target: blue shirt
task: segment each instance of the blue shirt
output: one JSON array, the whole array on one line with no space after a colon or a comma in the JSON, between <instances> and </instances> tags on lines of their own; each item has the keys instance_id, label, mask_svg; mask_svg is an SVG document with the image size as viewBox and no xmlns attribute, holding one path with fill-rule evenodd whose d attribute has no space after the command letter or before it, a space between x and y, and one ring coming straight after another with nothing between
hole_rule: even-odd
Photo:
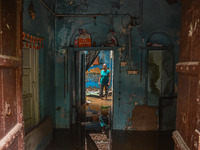
<instances>
[{"instance_id":1,"label":"blue shirt","mask_svg":"<svg viewBox=\"0 0 200 150\"><path fill-rule=\"evenodd\" d=\"M107 69L106 71L102 70L101 73L101 77L100 84L103 85L107 85L109 81L109 75L110 71Z\"/></svg>"}]
</instances>

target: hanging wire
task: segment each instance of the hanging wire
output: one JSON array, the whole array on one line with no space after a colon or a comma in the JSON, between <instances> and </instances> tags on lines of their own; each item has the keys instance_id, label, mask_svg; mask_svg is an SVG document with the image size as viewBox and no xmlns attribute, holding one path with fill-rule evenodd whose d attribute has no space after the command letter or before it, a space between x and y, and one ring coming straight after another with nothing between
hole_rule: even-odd
<instances>
[{"instance_id":1,"label":"hanging wire","mask_svg":"<svg viewBox=\"0 0 200 150\"><path fill-rule=\"evenodd\" d=\"M96 16L94 16L93 19L93 24L96 26L97 25L96 20Z\"/></svg>"}]
</instances>

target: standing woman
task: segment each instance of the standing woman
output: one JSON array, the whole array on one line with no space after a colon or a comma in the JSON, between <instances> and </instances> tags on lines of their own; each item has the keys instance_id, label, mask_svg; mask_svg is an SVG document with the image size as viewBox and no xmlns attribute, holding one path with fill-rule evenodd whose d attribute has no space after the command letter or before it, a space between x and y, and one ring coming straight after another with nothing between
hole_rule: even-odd
<instances>
[{"instance_id":1,"label":"standing woman","mask_svg":"<svg viewBox=\"0 0 200 150\"><path fill-rule=\"evenodd\" d=\"M107 68L107 65L105 64L103 64L103 68L100 73L99 83L100 85L100 97L102 100L103 94L103 89L105 86L105 98L107 101L108 91L108 86L110 85L110 81L111 77L110 76L110 72Z\"/></svg>"}]
</instances>

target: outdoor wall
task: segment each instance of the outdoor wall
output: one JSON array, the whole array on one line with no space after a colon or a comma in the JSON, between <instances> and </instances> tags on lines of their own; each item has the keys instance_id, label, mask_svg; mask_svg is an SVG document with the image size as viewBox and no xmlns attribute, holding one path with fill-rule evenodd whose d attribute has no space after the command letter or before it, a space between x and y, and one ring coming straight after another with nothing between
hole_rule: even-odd
<instances>
[{"instance_id":1,"label":"outdoor wall","mask_svg":"<svg viewBox=\"0 0 200 150\"><path fill-rule=\"evenodd\" d=\"M112 71L112 58L110 56L110 51L101 51L98 56L99 58L99 65L92 65L88 70L86 73L86 88L97 89L101 88L100 87L99 82L100 73L103 68L103 65L104 63L107 64L107 69L111 71ZM112 84L112 80L110 84L111 86Z\"/></svg>"},{"instance_id":2,"label":"outdoor wall","mask_svg":"<svg viewBox=\"0 0 200 150\"><path fill-rule=\"evenodd\" d=\"M23 32L27 33L31 35L39 37L44 38L44 48L39 50L39 97L40 109L39 107L40 113L40 121L41 121L47 116L51 117L53 124L54 126L55 124L54 122L55 118L55 83L55 53L54 49L55 47L54 43L55 23L55 16L50 13L42 4L39 0L32 0L35 12L36 18L35 20L32 20L29 14L28 8L30 4L30 0L24 0L23 3ZM51 0L46 1L50 8L54 10L55 6L55 1Z\"/></svg>"},{"instance_id":3,"label":"outdoor wall","mask_svg":"<svg viewBox=\"0 0 200 150\"><path fill-rule=\"evenodd\" d=\"M115 51L114 54L115 72L114 77L114 107L113 129L132 129L132 112L136 105L142 105L146 104L149 106L154 106L158 109L158 99L146 102L148 98L148 83L147 72L148 66L147 60L148 52L145 48L147 40L152 33L159 32L167 34L171 40L174 47L172 49L174 58L168 57L162 61L167 63L172 62L174 66L177 61L178 63L179 47L180 12L181 5L178 3L170 5L164 0L163 1L157 0L143 0L143 15L140 16L139 11L139 4L140 0L135 1L129 0L122 0L118 1L117 5L110 0L96 1L88 0L84 3L83 1L75 1L71 4L61 0L57 0L56 7L56 14L111 14L109 13L117 14L130 14L134 16L143 18L142 24L133 28L131 32L131 41L132 45L131 50L132 54L130 63L128 60L129 56L128 49L128 34L126 34L121 24L123 15L119 16L115 15L112 20L110 16L100 16L95 19L86 17L61 17L56 19L56 42L55 49L57 50L66 49L66 47L73 45L74 38L78 33L78 28L85 29L91 34L92 41L96 41L97 46L101 46L107 39L107 34L110 29L113 28L117 34L119 43L120 46L125 45L125 51ZM66 93L66 98L63 97L63 83L64 79L63 74L64 63L63 62L65 54L64 55L58 54L56 57L56 68L55 72L56 80L56 109L63 111L56 111L56 127L69 127L70 123L69 114L70 114L69 97L70 89ZM175 124L166 125L173 120L169 119L175 118L176 108L176 99L172 100L170 98L170 104L165 110L163 117L164 121L162 126L166 126L162 130L173 129ZM143 75L130 75L126 72L130 69L138 70ZM130 66L120 66L120 61L126 60ZM175 75L173 86L177 83L177 76L175 72L175 66L172 73ZM162 79L164 83L163 89L167 87L168 80ZM164 42L158 40L161 38L154 38L155 42ZM165 96L174 95L174 93L168 92ZM168 118L167 112L171 112L171 118ZM70 65L74 61L68 61ZM160 77L161 72L157 72ZM169 66L165 65L166 70ZM72 79L68 78L69 82ZM141 63L142 65L142 71L141 68Z\"/></svg>"}]
</instances>

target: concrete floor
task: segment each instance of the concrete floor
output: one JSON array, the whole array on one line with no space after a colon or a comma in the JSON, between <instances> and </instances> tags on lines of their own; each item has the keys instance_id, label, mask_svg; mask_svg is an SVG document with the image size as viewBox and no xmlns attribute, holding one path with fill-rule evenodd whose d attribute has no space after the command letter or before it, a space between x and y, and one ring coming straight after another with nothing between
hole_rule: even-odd
<instances>
[{"instance_id":1,"label":"concrete floor","mask_svg":"<svg viewBox=\"0 0 200 150\"><path fill-rule=\"evenodd\" d=\"M173 150L173 141L171 137L172 132L168 131L167 132L149 131L142 132L136 131L122 131L114 130L116 131L112 131L112 149L115 150ZM84 129L79 128L75 128L70 130L68 129L56 129L54 132L54 137L52 141L49 145L46 150L84 150L85 148L84 144L85 142L86 133L85 133ZM95 148L91 148L87 150L95 150Z\"/></svg>"}]
</instances>

